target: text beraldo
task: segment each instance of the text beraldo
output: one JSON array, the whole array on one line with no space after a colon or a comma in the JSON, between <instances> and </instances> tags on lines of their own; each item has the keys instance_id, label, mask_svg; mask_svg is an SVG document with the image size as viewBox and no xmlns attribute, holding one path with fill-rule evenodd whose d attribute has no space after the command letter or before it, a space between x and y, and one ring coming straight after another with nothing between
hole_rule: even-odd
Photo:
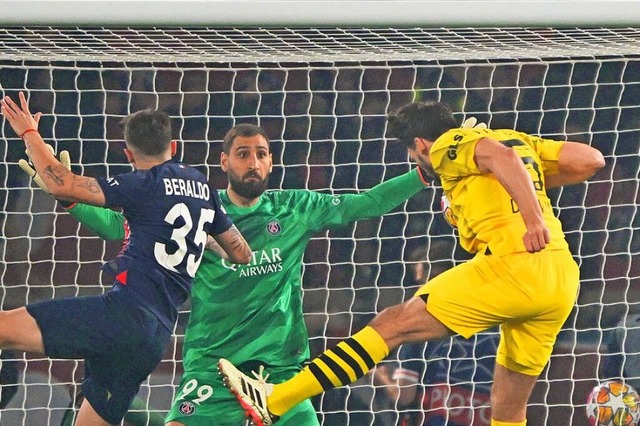
<instances>
[{"instance_id":1,"label":"text beraldo","mask_svg":"<svg viewBox=\"0 0 640 426\"><path fill-rule=\"evenodd\" d=\"M209 200L210 196L210 190L208 185L204 183L190 180L186 180L175 178L164 178L163 180L165 188L165 195L176 195L192 197L205 200Z\"/></svg>"}]
</instances>

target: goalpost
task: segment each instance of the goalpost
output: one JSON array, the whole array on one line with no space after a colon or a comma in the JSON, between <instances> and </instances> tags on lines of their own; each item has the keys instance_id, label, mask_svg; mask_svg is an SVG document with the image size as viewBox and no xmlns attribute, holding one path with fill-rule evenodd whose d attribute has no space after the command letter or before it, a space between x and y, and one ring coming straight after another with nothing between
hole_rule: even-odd
<instances>
[{"instance_id":1,"label":"goalpost","mask_svg":"<svg viewBox=\"0 0 640 426\"><path fill-rule=\"evenodd\" d=\"M120 142L119 119L145 106L160 108L172 116L182 160L206 172L214 186L223 187L227 180L218 166L222 135L235 123L250 122L263 126L271 136L275 165L270 188L306 188L337 193L361 191L411 168L406 152L385 138L385 114L414 99L446 101L461 119L474 116L494 128L513 128L535 134L589 143L603 152L608 165L588 182L551 193L582 274L581 293L529 404L529 426L586 424L584 406L588 391L596 384L603 343L625 315L640 311L640 217L638 210L640 135L640 32L637 28L405 27L384 26L350 27L165 27L10 26L0 29L0 88L4 96L28 90L33 111L42 111L41 134L58 151L69 150L73 169L96 177L129 171ZM432 269L458 261L453 232L439 213L440 189L428 188L391 214L315 237L305 254L304 303L314 354L362 327L377 312L410 296L416 287L411 275L419 249L427 249ZM45 298L101 293L111 283L98 272L101 262L117 254L118 243L102 241L83 228L36 187L17 165L25 152L7 125L3 127L0 145L1 214L0 265L2 308L7 309ZM19 390L6 409L0 411L0 423L16 425L58 424L82 376L82 363L18 355ZM397 420L397 408L382 404L383 392L365 380L345 389L332 391L314 400L324 425L372 424ZM180 342L189 306L185 306L173 343L160 367L144 385L140 395L159 413L167 410L180 377ZM471 405L473 401L449 401L458 408ZM470 423L483 413L472 409ZM466 365L478 365L471 353Z\"/></svg>"}]
</instances>

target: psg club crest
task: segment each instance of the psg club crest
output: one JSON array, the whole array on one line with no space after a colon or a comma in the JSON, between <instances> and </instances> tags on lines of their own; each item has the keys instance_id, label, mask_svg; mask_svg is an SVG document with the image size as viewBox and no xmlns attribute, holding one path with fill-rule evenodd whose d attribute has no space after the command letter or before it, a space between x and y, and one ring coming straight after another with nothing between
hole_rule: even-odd
<instances>
[{"instance_id":1,"label":"psg club crest","mask_svg":"<svg viewBox=\"0 0 640 426\"><path fill-rule=\"evenodd\" d=\"M189 416L195 413L195 405L190 401L185 401L181 403L179 407L179 411L182 415Z\"/></svg>"},{"instance_id":2,"label":"psg club crest","mask_svg":"<svg viewBox=\"0 0 640 426\"><path fill-rule=\"evenodd\" d=\"M270 221L266 226L266 229L269 234L273 236L275 236L279 235L282 229L282 228L278 221L276 220L272 220L274 221Z\"/></svg>"}]
</instances>

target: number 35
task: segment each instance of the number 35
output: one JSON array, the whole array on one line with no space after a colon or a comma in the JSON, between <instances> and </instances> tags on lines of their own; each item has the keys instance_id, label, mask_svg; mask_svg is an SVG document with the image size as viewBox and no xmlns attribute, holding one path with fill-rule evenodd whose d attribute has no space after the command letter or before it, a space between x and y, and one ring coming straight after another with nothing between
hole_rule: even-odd
<instances>
[{"instance_id":1,"label":"number 35","mask_svg":"<svg viewBox=\"0 0 640 426\"><path fill-rule=\"evenodd\" d=\"M165 243L156 242L154 248L154 253L156 260L161 266L174 272L178 272L175 267L181 264L186 255L187 259L186 272L193 278L200 263L202 257L202 253L207 240L207 234L204 229L205 225L214 221L215 211L211 209L201 209L199 221L194 239L194 243L198 246L200 250L197 254L191 254L187 255L187 243L186 238L193 226L193 220L186 204L182 203L178 203L172 207L165 217L165 221L170 224L175 225L178 218L183 218L184 224L180 227L174 229L171 236L171 240L177 244L178 248L173 254L169 254Z\"/></svg>"}]
</instances>

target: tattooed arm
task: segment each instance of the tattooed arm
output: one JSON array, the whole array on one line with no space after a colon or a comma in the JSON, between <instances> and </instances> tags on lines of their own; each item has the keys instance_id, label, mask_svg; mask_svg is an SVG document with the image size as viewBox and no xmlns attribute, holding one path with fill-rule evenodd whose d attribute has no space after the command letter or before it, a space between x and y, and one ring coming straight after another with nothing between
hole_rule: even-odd
<instances>
[{"instance_id":1,"label":"tattooed arm","mask_svg":"<svg viewBox=\"0 0 640 426\"><path fill-rule=\"evenodd\" d=\"M251 250L246 241L234 224L226 231L218 235L209 236L207 241L206 248L213 251L222 258L233 263L242 264L249 264L252 254Z\"/></svg>"},{"instance_id":2,"label":"tattooed arm","mask_svg":"<svg viewBox=\"0 0 640 426\"><path fill-rule=\"evenodd\" d=\"M46 146L44 141L38 132L38 123L42 113L31 114L24 93L20 91L19 96L20 105L16 104L11 98L6 97L0 101L0 111L16 133L22 138L36 170L51 193L54 197L71 201L77 201L102 206L105 202L105 197L96 179L75 174L62 165Z\"/></svg>"}]
</instances>

